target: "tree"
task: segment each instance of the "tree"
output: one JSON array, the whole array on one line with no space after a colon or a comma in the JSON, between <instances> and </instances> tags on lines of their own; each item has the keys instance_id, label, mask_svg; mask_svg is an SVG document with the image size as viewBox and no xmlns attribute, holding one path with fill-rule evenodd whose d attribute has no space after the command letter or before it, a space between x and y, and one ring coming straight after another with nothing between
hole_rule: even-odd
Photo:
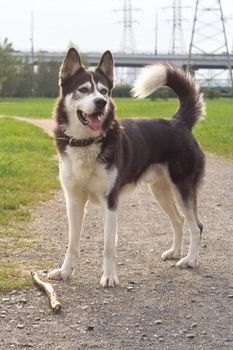
<instances>
[{"instance_id":1,"label":"tree","mask_svg":"<svg viewBox=\"0 0 233 350\"><path fill-rule=\"evenodd\" d=\"M45 97L56 97L58 94L58 73L60 68L60 64L56 62L53 61L49 62L45 62L43 58L44 57L39 57L38 60L38 64L36 78L36 95L38 96Z\"/></svg>"},{"instance_id":2,"label":"tree","mask_svg":"<svg viewBox=\"0 0 233 350\"><path fill-rule=\"evenodd\" d=\"M25 60L20 62L18 66L15 94L13 95L20 97L27 96L31 96L33 91L33 83L32 68L28 58Z\"/></svg>"},{"instance_id":3,"label":"tree","mask_svg":"<svg viewBox=\"0 0 233 350\"><path fill-rule=\"evenodd\" d=\"M0 95L5 96L10 95L11 97L14 93L15 88L13 85L14 80L15 82L15 77L17 74L17 61L11 54L13 50L12 48L12 44L7 41L9 40L5 39L2 44L0 42Z\"/></svg>"}]
</instances>

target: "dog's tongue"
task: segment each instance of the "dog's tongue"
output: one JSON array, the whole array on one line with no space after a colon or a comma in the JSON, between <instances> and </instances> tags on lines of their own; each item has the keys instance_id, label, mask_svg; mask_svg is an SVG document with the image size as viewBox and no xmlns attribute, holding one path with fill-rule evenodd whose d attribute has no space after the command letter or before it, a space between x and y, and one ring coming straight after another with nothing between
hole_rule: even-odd
<instances>
[{"instance_id":1,"label":"dog's tongue","mask_svg":"<svg viewBox=\"0 0 233 350\"><path fill-rule=\"evenodd\" d=\"M88 115L87 118L88 116L89 123L89 127L94 130L100 130L102 128L102 124L101 115Z\"/></svg>"}]
</instances>

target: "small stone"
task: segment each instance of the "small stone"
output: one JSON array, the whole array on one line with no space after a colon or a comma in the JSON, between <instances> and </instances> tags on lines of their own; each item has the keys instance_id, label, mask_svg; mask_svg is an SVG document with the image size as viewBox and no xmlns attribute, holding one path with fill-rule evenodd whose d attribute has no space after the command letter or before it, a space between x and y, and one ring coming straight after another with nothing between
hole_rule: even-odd
<instances>
[{"instance_id":1,"label":"small stone","mask_svg":"<svg viewBox=\"0 0 233 350\"><path fill-rule=\"evenodd\" d=\"M22 329L26 326L23 324L17 324L17 326L16 327L20 329Z\"/></svg>"},{"instance_id":2,"label":"small stone","mask_svg":"<svg viewBox=\"0 0 233 350\"><path fill-rule=\"evenodd\" d=\"M140 338L142 340L147 339L147 335L146 334L142 334Z\"/></svg>"},{"instance_id":3,"label":"small stone","mask_svg":"<svg viewBox=\"0 0 233 350\"><path fill-rule=\"evenodd\" d=\"M188 334L187 333L186 338L191 339L192 339L196 336L193 334Z\"/></svg>"},{"instance_id":4,"label":"small stone","mask_svg":"<svg viewBox=\"0 0 233 350\"><path fill-rule=\"evenodd\" d=\"M156 320L155 319L154 324L158 325L163 324L162 320Z\"/></svg>"},{"instance_id":5,"label":"small stone","mask_svg":"<svg viewBox=\"0 0 233 350\"><path fill-rule=\"evenodd\" d=\"M33 346L33 344L31 343L25 343L27 344L23 344L21 345L25 348L32 348Z\"/></svg>"},{"instance_id":6,"label":"small stone","mask_svg":"<svg viewBox=\"0 0 233 350\"><path fill-rule=\"evenodd\" d=\"M32 327L35 328L39 328L41 326L37 324L33 324Z\"/></svg>"},{"instance_id":7,"label":"small stone","mask_svg":"<svg viewBox=\"0 0 233 350\"><path fill-rule=\"evenodd\" d=\"M233 298L233 294L229 294L228 297L229 298Z\"/></svg>"},{"instance_id":8,"label":"small stone","mask_svg":"<svg viewBox=\"0 0 233 350\"><path fill-rule=\"evenodd\" d=\"M161 342L165 341L163 340L165 339L161 336L159 336L158 340Z\"/></svg>"},{"instance_id":9,"label":"small stone","mask_svg":"<svg viewBox=\"0 0 233 350\"><path fill-rule=\"evenodd\" d=\"M13 290L8 293L10 295L18 293L17 292L17 290Z\"/></svg>"},{"instance_id":10,"label":"small stone","mask_svg":"<svg viewBox=\"0 0 233 350\"><path fill-rule=\"evenodd\" d=\"M28 301L24 298L23 298L19 300L18 301L18 302L23 304L27 304Z\"/></svg>"},{"instance_id":11,"label":"small stone","mask_svg":"<svg viewBox=\"0 0 233 350\"><path fill-rule=\"evenodd\" d=\"M213 275L206 273L207 274L203 274L202 277L209 279L212 279L213 277Z\"/></svg>"},{"instance_id":12,"label":"small stone","mask_svg":"<svg viewBox=\"0 0 233 350\"><path fill-rule=\"evenodd\" d=\"M128 286L127 289L129 291L133 290L135 288L132 286Z\"/></svg>"},{"instance_id":13,"label":"small stone","mask_svg":"<svg viewBox=\"0 0 233 350\"><path fill-rule=\"evenodd\" d=\"M36 317L35 320L36 322L41 320L41 318L40 317Z\"/></svg>"},{"instance_id":14,"label":"small stone","mask_svg":"<svg viewBox=\"0 0 233 350\"><path fill-rule=\"evenodd\" d=\"M84 310L88 309L88 306L84 306L83 308L82 306L82 310Z\"/></svg>"},{"instance_id":15,"label":"small stone","mask_svg":"<svg viewBox=\"0 0 233 350\"><path fill-rule=\"evenodd\" d=\"M3 302L8 301L10 301L10 298L6 297L2 298L2 300Z\"/></svg>"},{"instance_id":16,"label":"small stone","mask_svg":"<svg viewBox=\"0 0 233 350\"><path fill-rule=\"evenodd\" d=\"M191 328L196 328L197 327L197 323L192 323L191 326Z\"/></svg>"},{"instance_id":17,"label":"small stone","mask_svg":"<svg viewBox=\"0 0 233 350\"><path fill-rule=\"evenodd\" d=\"M180 334L179 333L175 333L172 335L176 338L180 336Z\"/></svg>"},{"instance_id":18,"label":"small stone","mask_svg":"<svg viewBox=\"0 0 233 350\"><path fill-rule=\"evenodd\" d=\"M1 318L5 318L6 316L6 314L1 314L0 316Z\"/></svg>"}]
</instances>

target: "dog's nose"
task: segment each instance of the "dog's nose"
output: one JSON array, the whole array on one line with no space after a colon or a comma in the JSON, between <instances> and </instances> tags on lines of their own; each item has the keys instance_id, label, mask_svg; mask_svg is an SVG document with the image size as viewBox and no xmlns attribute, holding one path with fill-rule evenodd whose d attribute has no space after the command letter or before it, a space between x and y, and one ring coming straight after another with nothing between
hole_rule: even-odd
<instances>
[{"instance_id":1,"label":"dog's nose","mask_svg":"<svg viewBox=\"0 0 233 350\"><path fill-rule=\"evenodd\" d=\"M96 98L94 101L95 104L97 108L104 108L106 105L107 101L105 99L101 98Z\"/></svg>"}]
</instances>

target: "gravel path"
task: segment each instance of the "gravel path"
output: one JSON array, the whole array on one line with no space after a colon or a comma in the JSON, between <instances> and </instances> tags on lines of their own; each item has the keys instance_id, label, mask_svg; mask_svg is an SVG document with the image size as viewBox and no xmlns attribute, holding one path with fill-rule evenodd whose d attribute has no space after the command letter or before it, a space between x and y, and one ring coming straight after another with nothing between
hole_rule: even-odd
<instances>
[{"instance_id":1,"label":"gravel path","mask_svg":"<svg viewBox=\"0 0 233 350\"><path fill-rule=\"evenodd\" d=\"M120 286L116 288L104 289L99 286L101 274L103 241L101 213L97 207L89 206L81 242L81 254L78 269L69 282L52 282L63 306L62 311L58 314L53 314L48 305L46 297L35 287L24 290L0 294L0 350L17 349L56 350L101 349L115 350L160 349L188 350L207 349L233 349L233 280L232 276L233 256L233 217L232 213L233 201L233 162L208 155L206 179L199 196L199 212L204 225L203 238L198 267L192 270L181 270L174 267L174 263L170 261L163 262L160 257L162 252L170 247L172 239L172 232L166 216L154 201L146 187L141 187L120 207L119 220L119 238L117 256ZM58 191L51 200L43 204L33 211L33 221L28 228L38 237L48 235L50 240L41 241L40 245L31 250L21 259L27 259L29 266L32 259L39 258L46 252L55 268L62 262L67 242L67 222L62 192ZM184 243L184 253L188 246L188 230Z\"/></svg>"}]
</instances>

